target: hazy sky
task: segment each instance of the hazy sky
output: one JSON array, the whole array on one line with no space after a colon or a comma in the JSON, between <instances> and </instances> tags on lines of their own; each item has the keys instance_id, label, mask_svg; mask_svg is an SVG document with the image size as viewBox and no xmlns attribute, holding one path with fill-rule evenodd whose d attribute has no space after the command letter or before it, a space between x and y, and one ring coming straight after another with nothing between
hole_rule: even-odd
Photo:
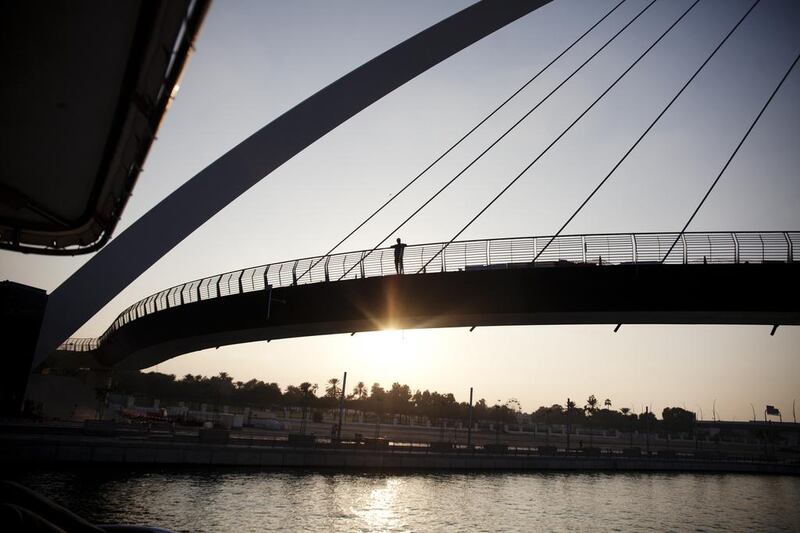
<instances>
[{"instance_id":1,"label":"hazy sky","mask_svg":"<svg viewBox=\"0 0 800 533\"><path fill-rule=\"evenodd\" d=\"M452 393L466 401L470 385L489 402L517 397L525 410L575 398L581 406L590 394L636 410L678 405L710 415L714 399L720 416L742 420L774 403L790 418L793 398L800 400L800 327L783 327L771 338L768 326L625 326L615 335L611 326L535 326L368 333L255 343L188 354L159 365L160 372L215 374L223 370L243 381L253 377L286 385L308 380L319 384L348 370L348 385L398 382ZM557 0L428 71L336 129L267 177L165 256L77 332L77 336L97 336L131 303L163 288L224 271L322 253L613 6L617 2ZM276 2L216 0L212 5L176 98L165 119L116 233L241 140L332 81L399 42L471 3L463 1L403 1ZM647 138L566 232L678 231L800 49L800 3L792 0L764 0ZM461 237L476 238L548 234L554 232L675 93L752 3L738 0L702 0L692 13L597 107ZM660 0L612 45L398 234L409 243L447 240L587 106L617 76L690 4L688 0ZM800 230L800 72L793 72L689 230ZM628 0L617 12L430 173L424 181L343 246L343 250L369 248L560 81L646 4L643 0ZM0 277L52 290L84 262L85 258L47 258L0 252ZM764 290L782 290L765 281Z\"/></svg>"}]
</instances>

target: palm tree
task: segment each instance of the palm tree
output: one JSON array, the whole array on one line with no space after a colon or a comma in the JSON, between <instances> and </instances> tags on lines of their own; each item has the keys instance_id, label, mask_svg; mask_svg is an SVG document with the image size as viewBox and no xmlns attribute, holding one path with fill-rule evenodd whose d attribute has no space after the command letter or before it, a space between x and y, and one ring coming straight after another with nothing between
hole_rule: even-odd
<instances>
[{"instance_id":1,"label":"palm tree","mask_svg":"<svg viewBox=\"0 0 800 533\"><path fill-rule=\"evenodd\" d=\"M593 431L592 424L593 416L596 410L596 406L598 401L594 395L590 395L590 396L587 400L587 404L584 408L586 412L590 415L589 421L590 431L589 435L590 437L590 448L593 447Z\"/></svg>"},{"instance_id":2,"label":"palm tree","mask_svg":"<svg viewBox=\"0 0 800 533\"><path fill-rule=\"evenodd\" d=\"M337 399L340 392L340 388L338 387L339 379L334 377L328 380L329 385L326 389L326 397Z\"/></svg>"},{"instance_id":3,"label":"palm tree","mask_svg":"<svg viewBox=\"0 0 800 533\"><path fill-rule=\"evenodd\" d=\"M612 405L612 403L610 399L608 398L606 398L604 402L604 406L608 409L610 409Z\"/></svg>"},{"instance_id":4,"label":"palm tree","mask_svg":"<svg viewBox=\"0 0 800 533\"><path fill-rule=\"evenodd\" d=\"M359 381L350 396L350 399L361 400L366 399L368 394L367 389L363 381Z\"/></svg>"},{"instance_id":5,"label":"palm tree","mask_svg":"<svg viewBox=\"0 0 800 533\"><path fill-rule=\"evenodd\" d=\"M570 445L571 423L571 414L572 410L576 407L576 403L569 398L566 404L567 410L567 452L569 452Z\"/></svg>"},{"instance_id":6,"label":"palm tree","mask_svg":"<svg viewBox=\"0 0 800 533\"><path fill-rule=\"evenodd\" d=\"M315 397L316 392L318 388L318 384L312 384L309 382L304 382L299 385L299 389L301 392L303 400L303 407L301 425L301 434L305 434L307 419L309 408L309 404Z\"/></svg>"},{"instance_id":7,"label":"palm tree","mask_svg":"<svg viewBox=\"0 0 800 533\"><path fill-rule=\"evenodd\" d=\"M587 406L586 410L590 412L594 412L596 408L598 401L594 395L590 395L590 396L587 400Z\"/></svg>"}]
</instances>

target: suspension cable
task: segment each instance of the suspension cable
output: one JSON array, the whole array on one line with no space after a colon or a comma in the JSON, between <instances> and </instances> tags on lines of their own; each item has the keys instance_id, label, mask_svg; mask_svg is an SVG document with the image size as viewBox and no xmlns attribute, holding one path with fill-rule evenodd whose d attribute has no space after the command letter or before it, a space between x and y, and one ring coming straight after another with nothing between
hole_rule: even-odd
<instances>
[{"instance_id":1,"label":"suspension cable","mask_svg":"<svg viewBox=\"0 0 800 533\"><path fill-rule=\"evenodd\" d=\"M721 178L759 120L762 116L785 81L800 59L800 53L795 59L771 94L739 142L715 179L685 224L665 255L660 262L663 264L681 237L685 232Z\"/></svg>"},{"instance_id":2,"label":"suspension cable","mask_svg":"<svg viewBox=\"0 0 800 533\"><path fill-rule=\"evenodd\" d=\"M504 138L528 117L574 76L641 16L658 0L651 0L649 3L587 59L534 106L460 171L439 189L399 225L365 254L337 280L342 279L361 263L389 238L399 230L443 192Z\"/></svg>"},{"instance_id":3,"label":"suspension cable","mask_svg":"<svg viewBox=\"0 0 800 533\"><path fill-rule=\"evenodd\" d=\"M552 243L565 229L568 225L589 202L600 189L616 171L657 123L666 113L674 103L694 80L722 47L750 13L761 0L756 0L742 17L738 21L719 43L705 60L697 69L645 130L607 174L584 200L553 236L548 241L535 256L531 262L535 262Z\"/></svg>"},{"instance_id":4,"label":"suspension cable","mask_svg":"<svg viewBox=\"0 0 800 533\"><path fill-rule=\"evenodd\" d=\"M302 278L326 257L331 254L398 197L414 184L434 166L506 105L577 44L621 6L627 0L621 0L609 11L591 26L581 35L496 107L476 124L453 144L437 157L427 166L359 224L322 256L314 262L297 279Z\"/></svg>"},{"instance_id":5,"label":"suspension cable","mask_svg":"<svg viewBox=\"0 0 800 533\"><path fill-rule=\"evenodd\" d=\"M699 2L699 0L695 0L639 57L638 57L611 85L610 85L564 130L534 159L520 172L495 196L464 226L437 252L422 267L417 273L421 272L453 242L457 238L487 210L509 189L537 162L568 132L601 100L670 32Z\"/></svg>"}]
</instances>

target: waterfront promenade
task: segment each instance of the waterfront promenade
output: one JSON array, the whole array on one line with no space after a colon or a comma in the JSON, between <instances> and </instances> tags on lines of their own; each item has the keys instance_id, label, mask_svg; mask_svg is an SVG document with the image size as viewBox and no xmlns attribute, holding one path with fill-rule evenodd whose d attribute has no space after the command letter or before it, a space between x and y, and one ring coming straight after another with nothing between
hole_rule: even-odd
<instances>
[{"instance_id":1,"label":"waterfront promenade","mask_svg":"<svg viewBox=\"0 0 800 533\"><path fill-rule=\"evenodd\" d=\"M361 470L590 471L721 472L800 475L800 461L759 455L753 449L749 455L714 450L660 449L649 453L640 447L614 448L565 448L561 445L513 446L488 442L469 446L447 442L403 442L365 437L339 441L317 440L313 438L236 434L220 430L141 434L117 432L109 427L78 429L52 428L46 431L4 431L0 443L0 460L3 470L33 464L53 464L227 466L246 466L270 468L297 468Z\"/></svg>"}]
</instances>

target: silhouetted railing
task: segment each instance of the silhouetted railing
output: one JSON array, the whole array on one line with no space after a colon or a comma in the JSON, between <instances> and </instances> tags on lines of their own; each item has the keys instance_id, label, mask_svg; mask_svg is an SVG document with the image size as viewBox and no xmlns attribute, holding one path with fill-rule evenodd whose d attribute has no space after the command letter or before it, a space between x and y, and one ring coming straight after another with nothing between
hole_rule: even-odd
<instances>
[{"instance_id":1,"label":"silhouetted railing","mask_svg":"<svg viewBox=\"0 0 800 533\"><path fill-rule=\"evenodd\" d=\"M97 338L69 338L57 349L64 351L73 351L80 352L91 351L97 348L99 343Z\"/></svg>"},{"instance_id":2,"label":"silhouetted railing","mask_svg":"<svg viewBox=\"0 0 800 533\"><path fill-rule=\"evenodd\" d=\"M511 265L548 266L571 263L607 265L664 263L672 264L796 262L800 259L800 232L712 232L708 233L657 233L566 235L558 236L547 246L550 236L464 241L410 245L404 251L404 265L406 276L418 273L424 266L427 273L493 268L505 268ZM69 351L92 351L113 332L133 320L167 309L199 301L276 287L390 275L395 274L393 249L386 247L371 252L367 250L307 258L247 268L188 282L159 292L137 302L122 312L99 339L68 339L58 349ZM663 258L677 238L677 242L667 258Z\"/></svg>"}]
</instances>

